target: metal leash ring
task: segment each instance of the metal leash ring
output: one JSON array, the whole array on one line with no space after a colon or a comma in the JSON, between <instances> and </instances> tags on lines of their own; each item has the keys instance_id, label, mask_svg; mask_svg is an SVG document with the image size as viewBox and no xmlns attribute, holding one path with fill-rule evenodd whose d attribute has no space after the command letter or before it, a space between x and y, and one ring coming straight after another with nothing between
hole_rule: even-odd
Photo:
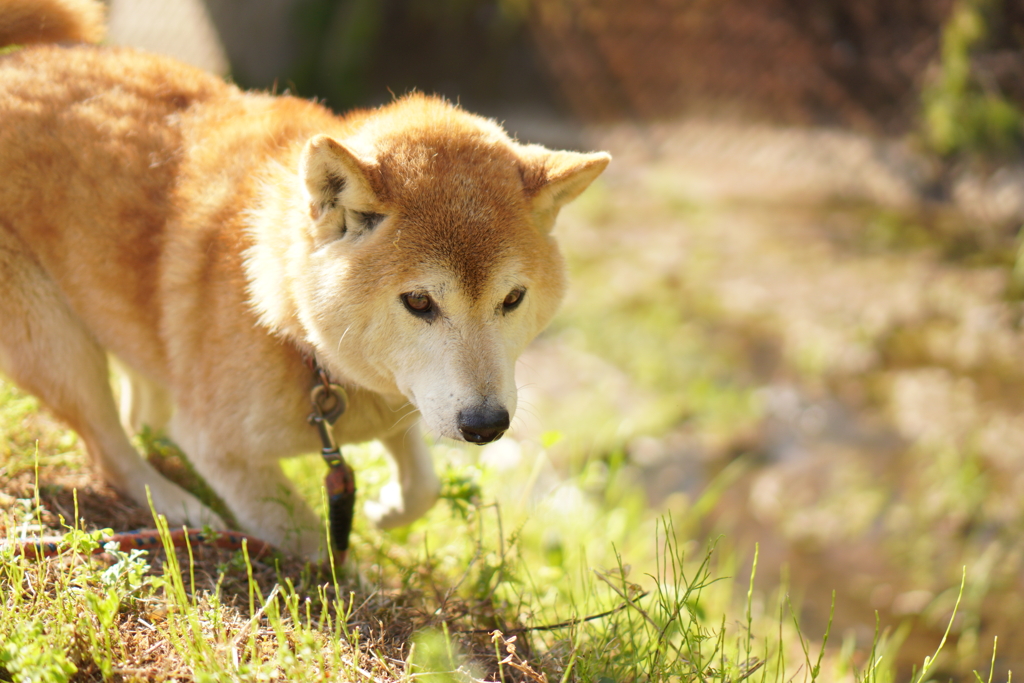
<instances>
[{"instance_id":1,"label":"metal leash ring","mask_svg":"<svg viewBox=\"0 0 1024 683\"><path fill-rule=\"evenodd\" d=\"M342 386L326 382L325 376L321 371L320 376L321 381L314 386L310 395L313 411L307 420L318 430L322 445L321 455L330 468L324 482L328 499L328 518L331 542L337 563L343 564L346 559L354 516L356 489L354 471L345 461L331 431L331 427L347 408L347 394Z\"/></svg>"},{"instance_id":2,"label":"metal leash ring","mask_svg":"<svg viewBox=\"0 0 1024 683\"><path fill-rule=\"evenodd\" d=\"M347 394L344 388L337 384L331 383L329 384L316 384L311 391L310 399L315 409L321 418L330 424L335 423L345 411L348 403Z\"/></svg>"}]
</instances>

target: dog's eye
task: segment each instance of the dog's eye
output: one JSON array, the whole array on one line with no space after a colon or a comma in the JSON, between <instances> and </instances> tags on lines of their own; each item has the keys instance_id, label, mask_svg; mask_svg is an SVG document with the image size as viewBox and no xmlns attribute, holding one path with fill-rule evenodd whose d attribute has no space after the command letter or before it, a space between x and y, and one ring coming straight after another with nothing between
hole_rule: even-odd
<instances>
[{"instance_id":1,"label":"dog's eye","mask_svg":"<svg viewBox=\"0 0 1024 683\"><path fill-rule=\"evenodd\" d=\"M502 306L503 312L509 312L515 309L521 302L525 293L525 289L520 288L516 288L507 295L503 301Z\"/></svg>"},{"instance_id":2,"label":"dog's eye","mask_svg":"<svg viewBox=\"0 0 1024 683\"><path fill-rule=\"evenodd\" d=\"M430 309L432 304L432 301L428 295L424 293L407 293L403 295L403 300L407 307L417 312L424 312Z\"/></svg>"},{"instance_id":3,"label":"dog's eye","mask_svg":"<svg viewBox=\"0 0 1024 683\"><path fill-rule=\"evenodd\" d=\"M435 309L433 301L428 294L421 292L409 292L401 295L401 299L408 311L420 317L429 318L433 316Z\"/></svg>"}]
</instances>

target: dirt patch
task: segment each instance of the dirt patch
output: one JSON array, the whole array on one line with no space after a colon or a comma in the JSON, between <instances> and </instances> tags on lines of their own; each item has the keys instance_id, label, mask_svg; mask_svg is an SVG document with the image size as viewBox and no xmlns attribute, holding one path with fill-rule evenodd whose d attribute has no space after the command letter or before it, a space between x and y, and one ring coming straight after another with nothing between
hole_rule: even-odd
<instances>
[{"instance_id":1,"label":"dirt patch","mask_svg":"<svg viewBox=\"0 0 1024 683\"><path fill-rule=\"evenodd\" d=\"M858 648L871 647L877 611L885 628L908 628L897 662L906 675L934 650L952 615L964 566L968 583L950 637L957 651L941 664L944 675L970 680L970 669L987 670L993 636L999 636L998 670L1021 667L1024 644L1015 625L1024 617L1020 575L1024 434L1021 418L1022 305L1010 290L1018 213L1001 214L999 192L980 192L972 205L932 197L913 152L899 143L832 131L735 126L698 120L645 128L609 127L596 143L616 156L602 195L568 212L558 229L577 275L556 338L530 350L553 358L529 357L531 403L542 416L572 420L561 404L604 407L603 431L632 433L625 449L654 506L684 507L719 487L723 490L700 533L723 537L743 554L760 542L759 585L770 591L786 576L809 629L824 629L834 589L837 597L833 634L845 634ZM637 356L648 352L666 377L692 346L702 349L680 378L703 377L691 390L646 377ZM654 331L661 343L635 344L637 319L610 315L619 301L668 322ZM682 419L656 433L643 431L643 422L666 397L693 403ZM594 300L608 320L584 329L580 311ZM726 396L739 396L748 412L729 413ZM597 356L585 364L564 356L588 348Z\"/></svg>"}]
</instances>

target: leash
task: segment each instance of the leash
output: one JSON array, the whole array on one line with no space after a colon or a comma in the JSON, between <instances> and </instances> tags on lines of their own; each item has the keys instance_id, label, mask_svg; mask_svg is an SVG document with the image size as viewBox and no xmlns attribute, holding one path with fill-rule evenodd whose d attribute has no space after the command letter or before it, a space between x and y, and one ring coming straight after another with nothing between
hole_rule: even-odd
<instances>
[{"instance_id":1,"label":"leash","mask_svg":"<svg viewBox=\"0 0 1024 683\"><path fill-rule=\"evenodd\" d=\"M328 517L331 542L336 564L343 564L346 558L353 521L356 491L354 470L347 463L334 439L331 427L346 410L348 402L347 393L343 387L330 381L326 373L312 357L306 361L315 375L316 383L311 391L310 398L313 410L306 420L317 429L322 444L321 455L329 469L324 481L328 499Z\"/></svg>"},{"instance_id":2,"label":"leash","mask_svg":"<svg viewBox=\"0 0 1024 683\"><path fill-rule=\"evenodd\" d=\"M340 385L330 382L326 373L310 356L306 361L314 375L315 384L309 395L313 410L306 420L316 428L322 443L321 455L330 469L324 480L328 499L328 518L332 550L336 565L342 565L346 560L354 514L356 488L354 471L346 462L335 442L331 428L347 408L348 402L346 390ZM232 550L240 550L244 547L255 557L260 557L272 551L271 545L251 535L233 531L216 531L208 533L201 530L170 530L170 539L173 547L185 547L189 545L205 545ZM104 546L114 541L122 551L159 549L164 546L159 532L153 528L112 534L99 540L100 547L92 551L92 555L104 553ZM0 542L0 548L11 542L15 547L15 555L40 559L59 555L61 538L53 536L29 540Z\"/></svg>"},{"instance_id":3,"label":"leash","mask_svg":"<svg viewBox=\"0 0 1024 683\"><path fill-rule=\"evenodd\" d=\"M177 548L189 546L204 545L231 550L241 550L244 546L253 558L259 558L273 551L273 546L253 536L233 531L217 531L208 533L201 530L189 530L179 529L169 531L171 545ZM117 544L121 551L163 549L163 542L157 530L145 529L112 534L99 539L99 546L91 551L94 555L106 552L105 546L112 542ZM14 556L24 555L34 559L40 559L58 556L61 552L61 536L15 542Z\"/></svg>"}]
</instances>

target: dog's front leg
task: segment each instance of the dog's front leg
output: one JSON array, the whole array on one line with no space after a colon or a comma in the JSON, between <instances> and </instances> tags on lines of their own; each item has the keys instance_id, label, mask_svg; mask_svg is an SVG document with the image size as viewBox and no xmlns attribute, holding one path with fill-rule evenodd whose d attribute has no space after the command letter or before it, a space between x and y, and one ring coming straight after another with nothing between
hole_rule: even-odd
<instances>
[{"instance_id":1,"label":"dog's front leg","mask_svg":"<svg viewBox=\"0 0 1024 683\"><path fill-rule=\"evenodd\" d=\"M245 456L221 451L213 452L195 448L197 440L185 438L185 442L192 441L191 460L196 470L228 507L243 531L259 538L286 552L314 561L324 559L328 546L325 521L315 514L284 473L276 459L250 453Z\"/></svg>"},{"instance_id":2,"label":"dog's front leg","mask_svg":"<svg viewBox=\"0 0 1024 683\"><path fill-rule=\"evenodd\" d=\"M440 482L435 472L430 454L423 441L418 425L380 439L392 457L392 480L384 486L378 499L369 501L365 505L366 515L379 527L387 529L407 525L425 514L436 503L440 490Z\"/></svg>"}]
</instances>

